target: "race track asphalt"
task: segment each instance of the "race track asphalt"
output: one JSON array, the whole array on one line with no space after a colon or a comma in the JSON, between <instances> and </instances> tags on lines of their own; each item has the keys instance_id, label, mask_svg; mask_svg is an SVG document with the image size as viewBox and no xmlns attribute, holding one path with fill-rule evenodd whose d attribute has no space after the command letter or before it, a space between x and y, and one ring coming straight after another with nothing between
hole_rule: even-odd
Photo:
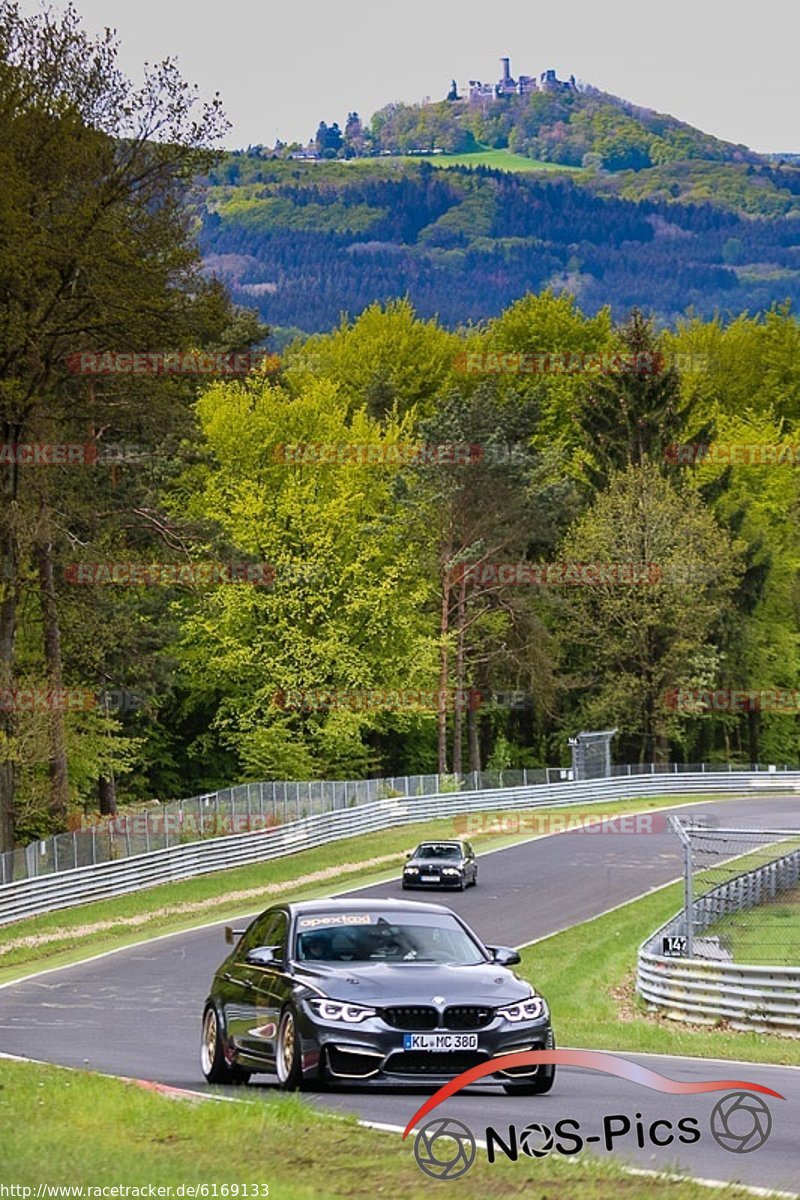
<instances>
[{"instance_id":1,"label":"race track asphalt","mask_svg":"<svg viewBox=\"0 0 800 1200\"><path fill-rule=\"evenodd\" d=\"M221 924L170 936L0 988L0 1052L193 1089L204 1087L198 1061L199 1019L212 974L226 953ZM768 1143L755 1153L737 1155L719 1147L709 1134L708 1116L723 1092L677 1098L586 1069L560 1068L554 1091L543 1097L511 1098L495 1087L474 1088L447 1101L436 1112L465 1122L479 1139L490 1125L503 1136L513 1121L519 1128L536 1121L552 1127L558 1120L578 1120L582 1134L595 1138L594 1152L606 1157L603 1118L628 1116L632 1130L614 1141L611 1153L639 1167L675 1170L698 1177L741 1182L795 1191L800 1174L800 1146L795 1135L800 1111L800 1069L743 1065L625 1053L625 1057L679 1080L739 1079L768 1086L786 1095L786 1101L767 1098L774 1125ZM561 833L479 856L479 886L442 900L464 916L486 942L519 946L592 917L678 877L682 866L677 837L665 830L651 833ZM329 1109L354 1112L373 1122L404 1126L431 1089L373 1088L352 1092L332 1091L308 1097ZM767 793L762 796L682 807L681 815L713 814L724 826L800 828L800 798ZM697 1116L702 1138L693 1145L657 1147L648 1143L647 1129L654 1120L677 1120ZM398 898L418 895L402 891L397 881L359 890L361 896ZM247 1092L249 1099L275 1086L270 1076L257 1076ZM645 1128L645 1147L636 1145L637 1118ZM550 996L554 1025L558 1037L558 996Z\"/></svg>"}]
</instances>

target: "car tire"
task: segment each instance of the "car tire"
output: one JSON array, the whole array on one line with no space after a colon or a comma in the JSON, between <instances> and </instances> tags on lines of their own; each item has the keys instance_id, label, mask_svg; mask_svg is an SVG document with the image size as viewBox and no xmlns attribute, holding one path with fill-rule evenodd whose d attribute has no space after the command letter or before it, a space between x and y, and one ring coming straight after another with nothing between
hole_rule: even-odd
<instances>
[{"instance_id":1,"label":"car tire","mask_svg":"<svg viewBox=\"0 0 800 1200\"><path fill-rule=\"evenodd\" d=\"M555 1064L551 1064L541 1068L534 1079L504 1082L503 1086L506 1093L510 1095L539 1095L547 1093L551 1090L555 1082L556 1070ZM555 1045L554 1040L549 1048L554 1049Z\"/></svg>"},{"instance_id":2,"label":"car tire","mask_svg":"<svg viewBox=\"0 0 800 1200\"><path fill-rule=\"evenodd\" d=\"M201 1044L201 1068L208 1083L216 1084L244 1084L248 1082L251 1073L235 1064L229 1064L225 1057L222 1031L222 1019L217 1005L210 1002L204 1011Z\"/></svg>"},{"instance_id":3,"label":"car tire","mask_svg":"<svg viewBox=\"0 0 800 1200\"><path fill-rule=\"evenodd\" d=\"M296 1091L304 1086L300 1048L300 1039L296 1009L291 1005L286 1005L281 1016L276 1043L276 1072L280 1087L287 1091Z\"/></svg>"}]
</instances>

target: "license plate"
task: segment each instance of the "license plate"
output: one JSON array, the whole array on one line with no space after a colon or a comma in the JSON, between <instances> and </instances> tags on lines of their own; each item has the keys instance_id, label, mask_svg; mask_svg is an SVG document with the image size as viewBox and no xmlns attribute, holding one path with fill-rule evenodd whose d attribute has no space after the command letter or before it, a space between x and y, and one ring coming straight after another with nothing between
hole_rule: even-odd
<instances>
[{"instance_id":1,"label":"license plate","mask_svg":"<svg viewBox=\"0 0 800 1200\"><path fill-rule=\"evenodd\" d=\"M474 1033L467 1034L437 1033L422 1033L416 1034L408 1033L404 1035L404 1050L443 1051L474 1050L478 1048L478 1035Z\"/></svg>"},{"instance_id":2,"label":"license plate","mask_svg":"<svg viewBox=\"0 0 800 1200\"><path fill-rule=\"evenodd\" d=\"M435 883L439 882L439 877L435 875L421 875L421 882L428 883Z\"/></svg>"}]
</instances>

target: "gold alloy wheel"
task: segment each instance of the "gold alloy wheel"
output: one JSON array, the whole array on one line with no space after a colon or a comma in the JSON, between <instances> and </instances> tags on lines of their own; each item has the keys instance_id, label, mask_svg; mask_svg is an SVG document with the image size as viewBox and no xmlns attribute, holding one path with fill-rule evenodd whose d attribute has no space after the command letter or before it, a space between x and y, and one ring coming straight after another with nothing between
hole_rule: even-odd
<instances>
[{"instance_id":1,"label":"gold alloy wheel","mask_svg":"<svg viewBox=\"0 0 800 1200\"><path fill-rule=\"evenodd\" d=\"M285 1083L289 1078L292 1072L295 1060L296 1048L296 1032L294 1016L291 1011L287 1010L284 1015L281 1023L278 1043L277 1064L277 1074L280 1082Z\"/></svg>"},{"instance_id":2,"label":"gold alloy wheel","mask_svg":"<svg viewBox=\"0 0 800 1200\"><path fill-rule=\"evenodd\" d=\"M218 1031L216 1014L213 1008L209 1008L206 1013L203 1025L203 1034L201 1044L201 1066L204 1074L208 1075L212 1071L215 1057Z\"/></svg>"}]
</instances>

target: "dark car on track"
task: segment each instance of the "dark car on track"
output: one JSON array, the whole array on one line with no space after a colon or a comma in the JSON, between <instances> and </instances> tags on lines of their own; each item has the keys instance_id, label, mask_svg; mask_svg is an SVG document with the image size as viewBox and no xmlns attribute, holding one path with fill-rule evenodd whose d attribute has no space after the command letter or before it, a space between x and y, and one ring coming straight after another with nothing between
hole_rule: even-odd
<instances>
[{"instance_id":1,"label":"dark car on track","mask_svg":"<svg viewBox=\"0 0 800 1200\"><path fill-rule=\"evenodd\" d=\"M403 889L418 888L455 888L463 890L467 886L476 884L478 871L475 854L468 842L458 840L422 841L409 856L403 870L402 885Z\"/></svg>"},{"instance_id":2,"label":"dark car on track","mask_svg":"<svg viewBox=\"0 0 800 1200\"><path fill-rule=\"evenodd\" d=\"M203 1014L200 1064L209 1083L243 1083L255 1072L275 1073L282 1088L320 1087L329 1082L437 1083L508 1052L551 1048L554 1044L549 1012L544 998L509 969L520 958L512 948L485 945L457 914L440 905L402 900L338 899L281 904L269 908L249 925L215 975ZM553 1085L555 1066L511 1068L487 1076L485 1081L501 1083L509 1093L546 1093Z\"/></svg>"}]
</instances>

